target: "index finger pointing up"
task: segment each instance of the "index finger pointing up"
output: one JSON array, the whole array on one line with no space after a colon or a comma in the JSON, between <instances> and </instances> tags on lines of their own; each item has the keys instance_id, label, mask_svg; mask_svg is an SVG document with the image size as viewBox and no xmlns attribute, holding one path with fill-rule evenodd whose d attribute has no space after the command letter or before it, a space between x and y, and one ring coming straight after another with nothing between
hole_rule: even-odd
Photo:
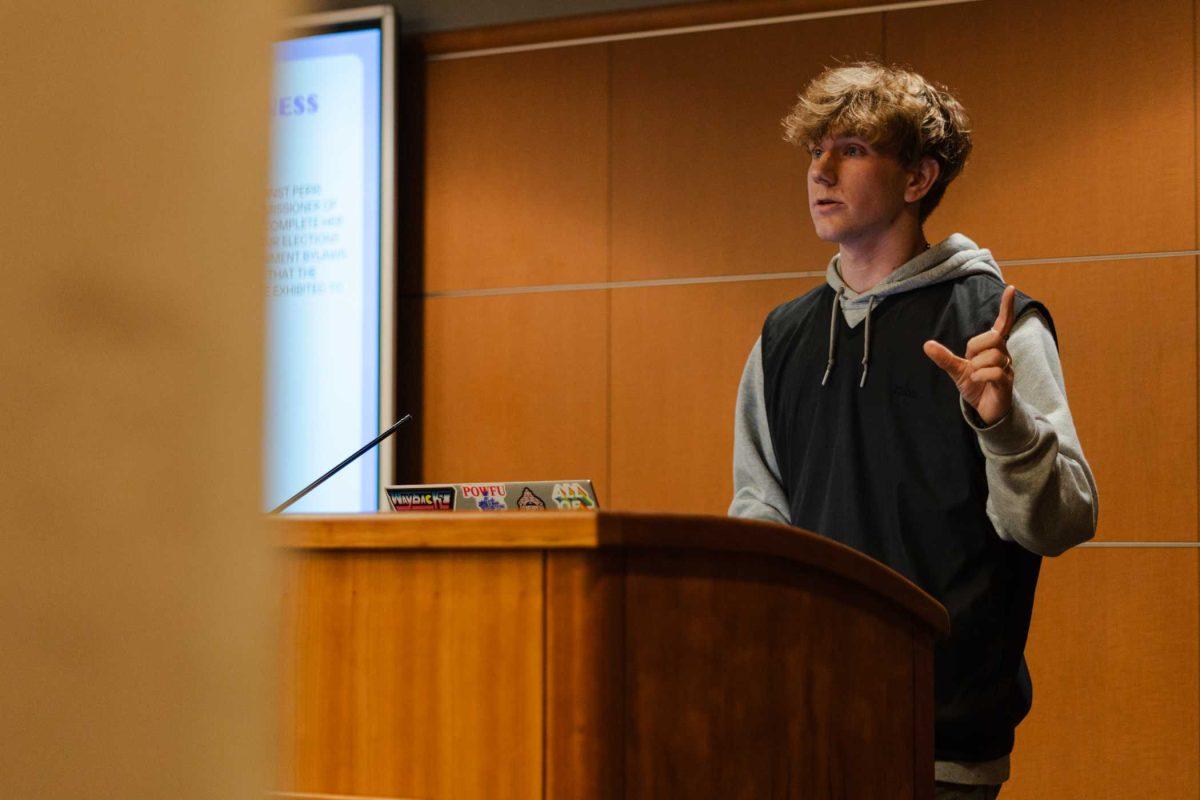
<instances>
[{"instance_id":1,"label":"index finger pointing up","mask_svg":"<svg viewBox=\"0 0 1200 800\"><path fill-rule=\"evenodd\" d=\"M992 329L996 331L1006 340L1013 326L1014 318L1014 306L1016 290L1014 286L1007 285L1001 299L999 312Z\"/></svg>"}]
</instances>

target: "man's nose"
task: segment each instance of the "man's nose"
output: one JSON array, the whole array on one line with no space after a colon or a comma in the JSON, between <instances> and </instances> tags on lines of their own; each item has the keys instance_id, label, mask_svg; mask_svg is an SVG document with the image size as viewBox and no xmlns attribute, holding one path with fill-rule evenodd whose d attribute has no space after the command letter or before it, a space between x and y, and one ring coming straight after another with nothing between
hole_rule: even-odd
<instances>
[{"instance_id":1,"label":"man's nose","mask_svg":"<svg viewBox=\"0 0 1200 800\"><path fill-rule=\"evenodd\" d=\"M820 157L813 159L810 165L809 172L810 179L818 183L829 185L834 185L836 182L836 163L834 158L830 154L826 153Z\"/></svg>"}]
</instances>

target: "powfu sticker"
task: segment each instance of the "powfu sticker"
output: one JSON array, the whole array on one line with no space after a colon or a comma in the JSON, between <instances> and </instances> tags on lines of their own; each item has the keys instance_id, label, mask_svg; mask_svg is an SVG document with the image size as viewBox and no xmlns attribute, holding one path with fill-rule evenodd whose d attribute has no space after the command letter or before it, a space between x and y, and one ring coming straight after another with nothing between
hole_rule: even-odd
<instances>
[{"instance_id":1,"label":"powfu sticker","mask_svg":"<svg viewBox=\"0 0 1200 800\"><path fill-rule=\"evenodd\" d=\"M585 489L577 482L570 483L556 483L553 488L552 497L558 509L593 509L595 505L588 495Z\"/></svg>"},{"instance_id":2,"label":"powfu sticker","mask_svg":"<svg viewBox=\"0 0 1200 800\"><path fill-rule=\"evenodd\" d=\"M506 501L506 488L504 484L462 484L461 493L464 500L474 501L478 509L487 511L504 510L508 508Z\"/></svg>"}]
</instances>

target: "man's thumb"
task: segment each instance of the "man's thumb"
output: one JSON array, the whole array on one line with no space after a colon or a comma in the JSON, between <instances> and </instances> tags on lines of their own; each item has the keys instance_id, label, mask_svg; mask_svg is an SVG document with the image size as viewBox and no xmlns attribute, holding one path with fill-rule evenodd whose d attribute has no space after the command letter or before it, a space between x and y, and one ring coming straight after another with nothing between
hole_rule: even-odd
<instances>
[{"instance_id":1,"label":"man's thumb","mask_svg":"<svg viewBox=\"0 0 1200 800\"><path fill-rule=\"evenodd\" d=\"M963 360L955 356L950 350L940 343L934 340L927 340L922 347L928 357L957 381L961 374Z\"/></svg>"}]
</instances>

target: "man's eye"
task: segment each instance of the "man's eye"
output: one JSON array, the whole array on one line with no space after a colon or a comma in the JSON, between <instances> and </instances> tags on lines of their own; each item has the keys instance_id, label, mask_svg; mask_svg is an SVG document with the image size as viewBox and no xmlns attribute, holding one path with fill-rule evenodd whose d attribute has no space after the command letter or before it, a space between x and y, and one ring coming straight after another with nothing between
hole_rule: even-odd
<instances>
[{"instance_id":1,"label":"man's eye","mask_svg":"<svg viewBox=\"0 0 1200 800\"><path fill-rule=\"evenodd\" d=\"M860 147L856 145L851 145L847 148L847 152L851 154L861 154L862 151Z\"/></svg>"},{"instance_id":2,"label":"man's eye","mask_svg":"<svg viewBox=\"0 0 1200 800\"><path fill-rule=\"evenodd\" d=\"M818 148L814 148L810 150L810 155L814 158L818 158L822 151Z\"/></svg>"}]
</instances>

